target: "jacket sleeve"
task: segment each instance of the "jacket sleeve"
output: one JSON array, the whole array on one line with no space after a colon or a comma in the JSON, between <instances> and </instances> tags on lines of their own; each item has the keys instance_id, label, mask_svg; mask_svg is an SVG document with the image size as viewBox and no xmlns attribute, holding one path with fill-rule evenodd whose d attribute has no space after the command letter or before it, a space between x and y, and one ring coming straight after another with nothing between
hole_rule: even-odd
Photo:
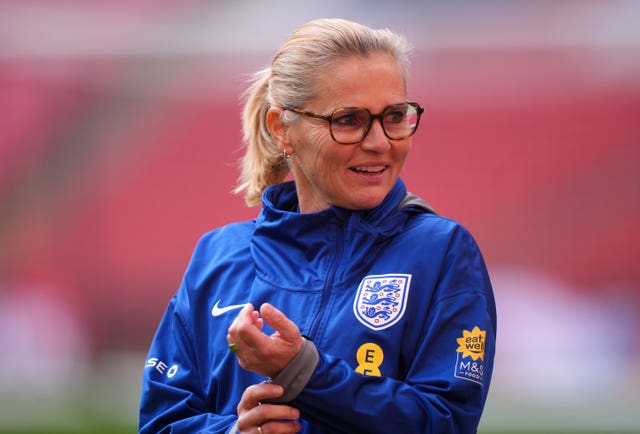
<instances>
[{"instance_id":1,"label":"jacket sleeve","mask_svg":"<svg viewBox=\"0 0 640 434\"><path fill-rule=\"evenodd\" d=\"M221 415L212 413L208 408L207 399L204 395L204 390L200 382L201 375L197 365L194 348L189 329L176 308L181 291L171 300L158 328L150 349L144 369L139 417L139 433L191 433L196 432L227 433L231 431L237 419L236 415Z\"/></svg>"},{"instance_id":2,"label":"jacket sleeve","mask_svg":"<svg viewBox=\"0 0 640 434\"><path fill-rule=\"evenodd\" d=\"M476 432L487 394L491 377L495 349L496 315L492 289L482 256L470 234L462 227L454 235L443 261L437 286L430 305L425 307L425 316L418 345L414 348L403 348L401 357L410 361L402 379L359 375L346 361L321 352L319 363L305 388L292 404L300 409L304 418L338 432L361 433L471 433Z\"/></svg>"}]
</instances>

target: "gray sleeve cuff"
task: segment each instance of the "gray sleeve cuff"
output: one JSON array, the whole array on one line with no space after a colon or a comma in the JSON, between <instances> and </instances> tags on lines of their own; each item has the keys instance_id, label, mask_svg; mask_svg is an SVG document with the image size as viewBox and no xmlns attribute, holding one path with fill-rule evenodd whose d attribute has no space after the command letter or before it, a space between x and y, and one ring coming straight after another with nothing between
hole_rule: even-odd
<instances>
[{"instance_id":1,"label":"gray sleeve cuff","mask_svg":"<svg viewBox=\"0 0 640 434\"><path fill-rule=\"evenodd\" d=\"M267 381L270 383L281 385L284 389L284 395L278 398L265 400L262 402L269 403L280 404L289 402L295 399L302 391L310 379L319 361L319 357L318 352L313 342L303 336L303 346L299 352L279 374Z\"/></svg>"}]
</instances>

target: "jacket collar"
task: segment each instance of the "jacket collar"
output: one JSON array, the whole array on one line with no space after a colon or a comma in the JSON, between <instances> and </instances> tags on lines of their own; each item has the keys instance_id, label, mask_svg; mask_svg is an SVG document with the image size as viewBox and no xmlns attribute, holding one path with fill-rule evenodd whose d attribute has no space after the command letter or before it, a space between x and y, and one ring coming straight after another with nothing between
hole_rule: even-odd
<instances>
[{"instance_id":1,"label":"jacket collar","mask_svg":"<svg viewBox=\"0 0 640 434\"><path fill-rule=\"evenodd\" d=\"M405 197L407 193L406 186L399 177L393 188L377 207L367 210L350 210L333 206L316 213L301 214L297 212L298 202L294 181L283 183L268 187L262 195L263 207L258 220L264 222L277 222L283 219L292 219L299 223L303 220L315 221L330 218L336 218L345 221L355 217L360 221L376 226L382 224L385 220L396 212L400 203Z\"/></svg>"},{"instance_id":2,"label":"jacket collar","mask_svg":"<svg viewBox=\"0 0 640 434\"><path fill-rule=\"evenodd\" d=\"M288 182L269 187L263 195L263 207L255 223L254 233L251 242L251 250L258 277L263 281L281 288L290 288L295 290L321 288L327 277L327 271L333 268L338 260L335 279L340 280L348 279L351 274L360 272L376 256L375 252L386 244L393 236L402 231L411 212L398 211L398 206L407 193L404 183L399 179L380 205L372 209L355 211L333 206L319 212L302 214L295 211L298 204L294 182Z\"/></svg>"}]
</instances>

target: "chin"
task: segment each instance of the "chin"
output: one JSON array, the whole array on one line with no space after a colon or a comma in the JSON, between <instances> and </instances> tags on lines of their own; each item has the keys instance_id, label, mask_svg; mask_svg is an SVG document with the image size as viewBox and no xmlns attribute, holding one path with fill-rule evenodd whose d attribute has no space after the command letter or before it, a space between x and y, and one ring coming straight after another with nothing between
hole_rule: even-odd
<instances>
[{"instance_id":1,"label":"chin","mask_svg":"<svg viewBox=\"0 0 640 434\"><path fill-rule=\"evenodd\" d=\"M354 210L363 210L375 208L382 202L390 191L392 186L390 187L380 185L375 187L369 186L365 187L361 186L353 186L352 188L343 190L342 199L334 201L334 204L343 208Z\"/></svg>"},{"instance_id":2,"label":"chin","mask_svg":"<svg viewBox=\"0 0 640 434\"><path fill-rule=\"evenodd\" d=\"M346 208L357 210L362 210L371 209L377 207L384 199L386 195L377 195L375 196L368 197L364 199L363 198L359 198L350 202L351 205Z\"/></svg>"}]
</instances>

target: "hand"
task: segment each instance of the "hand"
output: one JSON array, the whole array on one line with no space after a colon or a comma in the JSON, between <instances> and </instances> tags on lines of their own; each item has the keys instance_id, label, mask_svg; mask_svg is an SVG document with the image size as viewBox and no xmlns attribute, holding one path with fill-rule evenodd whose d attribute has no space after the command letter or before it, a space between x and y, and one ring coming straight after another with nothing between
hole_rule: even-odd
<instances>
[{"instance_id":1,"label":"hand","mask_svg":"<svg viewBox=\"0 0 640 434\"><path fill-rule=\"evenodd\" d=\"M234 344L238 349L235 353L242 368L267 377L275 377L291 360L302 348L303 340L300 332L296 325L272 305L266 303L261 306L260 312L255 311L251 304L246 305L240 312L229 328L227 338L229 344ZM263 326L265 322L275 330L274 334L268 335L262 332Z\"/></svg>"},{"instance_id":2,"label":"hand","mask_svg":"<svg viewBox=\"0 0 640 434\"><path fill-rule=\"evenodd\" d=\"M238 415L237 428L242 434L271 434L276 433L280 434L295 433L299 432L301 428L300 423L296 421L300 416L299 411L291 406L270 404L260 404L261 400L283 396L284 391L282 387L278 385L265 383L255 385L249 386L244 392L237 408Z\"/></svg>"}]
</instances>

